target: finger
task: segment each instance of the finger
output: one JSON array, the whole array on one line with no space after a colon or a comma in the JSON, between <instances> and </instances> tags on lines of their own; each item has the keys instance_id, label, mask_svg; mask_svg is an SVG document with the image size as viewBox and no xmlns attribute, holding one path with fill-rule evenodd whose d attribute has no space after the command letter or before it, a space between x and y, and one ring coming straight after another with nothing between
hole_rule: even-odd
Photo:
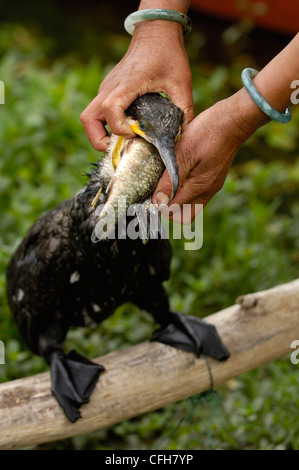
<instances>
[{"instance_id":1,"label":"finger","mask_svg":"<svg viewBox=\"0 0 299 470\"><path fill-rule=\"evenodd\" d=\"M182 97L179 97L177 100L175 96L170 97L170 98L174 104L180 108L184 113L184 119L182 125L182 131L184 131L189 123L194 119L194 108L193 99L192 95L190 96L185 96L183 100L182 101Z\"/></svg>"},{"instance_id":2,"label":"finger","mask_svg":"<svg viewBox=\"0 0 299 470\"><path fill-rule=\"evenodd\" d=\"M179 86L173 88L167 93L172 102L181 109L184 113L184 117L183 128L189 124L194 118L194 105L192 91L192 80L182 78L182 81Z\"/></svg>"},{"instance_id":3,"label":"finger","mask_svg":"<svg viewBox=\"0 0 299 470\"><path fill-rule=\"evenodd\" d=\"M153 191L152 199L154 203L159 205L162 204L168 204L171 198L172 190L172 185L170 177L166 169L165 171L160 179L156 188L154 192Z\"/></svg>"},{"instance_id":4,"label":"finger","mask_svg":"<svg viewBox=\"0 0 299 470\"><path fill-rule=\"evenodd\" d=\"M135 136L135 135L130 126L126 121L125 111L130 105L139 95L144 93L138 93L134 87L134 91L128 91L128 88L124 88L124 86L119 86L115 91L110 94L102 103L102 109L106 120L111 132L118 135L122 135L126 137L131 137Z\"/></svg>"},{"instance_id":5,"label":"finger","mask_svg":"<svg viewBox=\"0 0 299 470\"><path fill-rule=\"evenodd\" d=\"M84 127L87 136L93 147L98 151L106 151L110 138L107 133L101 121L97 119L90 119L84 123L81 121Z\"/></svg>"},{"instance_id":6,"label":"finger","mask_svg":"<svg viewBox=\"0 0 299 470\"><path fill-rule=\"evenodd\" d=\"M182 127L182 131L184 131L185 130L187 126L194 118L194 113L193 102L191 105L187 105L183 108L184 114L184 119Z\"/></svg>"},{"instance_id":7,"label":"finger","mask_svg":"<svg viewBox=\"0 0 299 470\"><path fill-rule=\"evenodd\" d=\"M104 115L102 114L96 97L80 115L80 119L83 126L86 134L89 140L94 148L99 151L105 151L107 147L109 141L109 137L106 130L104 125L106 121Z\"/></svg>"}]
</instances>

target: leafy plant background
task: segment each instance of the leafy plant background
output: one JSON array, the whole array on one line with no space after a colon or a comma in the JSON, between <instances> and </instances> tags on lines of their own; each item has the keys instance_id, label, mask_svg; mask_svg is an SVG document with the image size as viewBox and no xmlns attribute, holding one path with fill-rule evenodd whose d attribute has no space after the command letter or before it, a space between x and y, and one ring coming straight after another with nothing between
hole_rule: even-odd
<instances>
[{"instance_id":1,"label":"leafy plant background","mask_svg":"<svg viewBox=\"0 0 299 470\"><path fill-rule=\"evenodd\" d=\"M0 79L5 83L6 103L0 106L0 194L1 225L0 240L0 339L5 342L6 364L0 366L0 382L35 374L48 369L43 360L30 352L21 340L8 307L5 292L5 270L9 258L31 224L43 213L74 194L86 181L84 173L99 156L90 146L79 120L80 113L94 97L103 78L125 53L130 39L123 29L123 19L136 8L136 2L84 2L28 2L23 6L12 1L2 7L0 30ZM299 112L293 107L293 120L286 127L272 122L261 129L241 148L223 188L204 209L204 244L199 251L184 251L183 240L172 240L174 254L170 279L166 284L173 308L192 315L204 316L231 305L239 295L268 288L298 277L299 255L299 206L298 197L299 175ZM292 365L288 356L228 381L217 389L217 400L207 398L188 400L91 434L33 447L42 449L299 449L298 394L298 366ZM287 44L290 37L260 30L248 21L233 23L212 19L190 9L194 30L186 41L193 73L196 114L240 88L240 72L246 65L260 68ZM81 328L71 329L65 346L69 349L74 347L91 358L148 339L156 325L148 315L130 304L119 309L95 331Z\"/></svg>"}]
</instances>

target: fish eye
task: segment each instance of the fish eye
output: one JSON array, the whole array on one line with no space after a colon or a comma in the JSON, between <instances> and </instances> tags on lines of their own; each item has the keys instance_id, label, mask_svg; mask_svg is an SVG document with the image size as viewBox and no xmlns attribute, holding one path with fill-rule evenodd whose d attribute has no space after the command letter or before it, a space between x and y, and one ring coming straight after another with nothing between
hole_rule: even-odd
<instances>
[{"instance_id":1,"label":"fish eye","mask_svg":"<svg viewBox=\"0 0 299 470\"><path fill-rule=\"evenodd\" d=\"M138 122L139 128L141 131L145 131L147 126L146 125L144 121L141 120Z\"/></svg>"}]
</instances>

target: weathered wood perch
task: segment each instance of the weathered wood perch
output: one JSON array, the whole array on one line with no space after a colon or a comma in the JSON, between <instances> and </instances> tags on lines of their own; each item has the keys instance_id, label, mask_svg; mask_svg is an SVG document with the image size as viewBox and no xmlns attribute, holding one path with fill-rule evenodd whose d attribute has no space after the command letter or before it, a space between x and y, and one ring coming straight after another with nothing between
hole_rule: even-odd
<instances>
[{"instance_id":1,"label":"weathered wood perch","mask_svg":"<svg viewBox=\"0 0 299 470\"><path fill-rule=\"evenodd\" d=\"M94 431L200 393L210 388L210 379L208 369L204 358L197 359L193 354L180 351L162 344L145 342L135 346L108 354L96 360L105 366L106 372L101 376L90 402L81 408L83 417L72 425L65 417L50 391L50 374L46 373L5 383L0 385L0 449L13 449L69 437ZM299 279L292 282L261 292L239 297L235 305L210 316L205 319L215 325L225 344L232 354L228 361L222 363L209 359L215 385L222 383L226 380L291 352L290 345L292 341L299 338Z\"/></svg>"}]
</instances>

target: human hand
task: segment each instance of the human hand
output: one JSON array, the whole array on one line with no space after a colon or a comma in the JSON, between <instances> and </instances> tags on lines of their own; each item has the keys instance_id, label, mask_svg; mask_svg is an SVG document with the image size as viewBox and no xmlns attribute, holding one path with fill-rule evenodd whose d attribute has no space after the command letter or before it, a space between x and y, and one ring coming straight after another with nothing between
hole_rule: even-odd
<instances>
[{"instance_id":1,"label":"human hand","mask_svg":"<svg viewBox=\"0 0 299 470\"><path fill-rule=\"evenodd\" d=\"M152 198L153 202L161 205L161 212L178 222L189 223L195 218L201 208L200 204L205 206L208 202L222 187L232 162L239 148L252 134L255 130L267 121L264 115L251 100L246 91L242 89L231 97L217 103L200 114L188 125L176 147L176 155L179 167L179 188L174 198L168 206L163 208L163 204L169 204L171 192L171 184L169 174L165 171L157 186ZM191 213L189 208L182 212L183 204L191 205ZM174 205L174 213L172 214L172 205Z\"/></svg>"},{"instance_id":2,"label":"human hand","mask_svg":"<svg viewBox=\"0 0 299 470\"><path fill-rule=\"evenodd\" d=\"M106 121L112 133L127 136L135 136L129 125L124 122L124 112L138 96L150 92L165 92L174 103L185 112L185 123L189 123L193 118L192 80L188 58L185 50L182 26L176 23L161 20L141 23L136 25L134 34L127 52L119 63L102 82L98 94L81 114L80 118L88 138L95 149L101 151L106 150L109 139L104 126Z\"/></svg>"}]
</instances>

